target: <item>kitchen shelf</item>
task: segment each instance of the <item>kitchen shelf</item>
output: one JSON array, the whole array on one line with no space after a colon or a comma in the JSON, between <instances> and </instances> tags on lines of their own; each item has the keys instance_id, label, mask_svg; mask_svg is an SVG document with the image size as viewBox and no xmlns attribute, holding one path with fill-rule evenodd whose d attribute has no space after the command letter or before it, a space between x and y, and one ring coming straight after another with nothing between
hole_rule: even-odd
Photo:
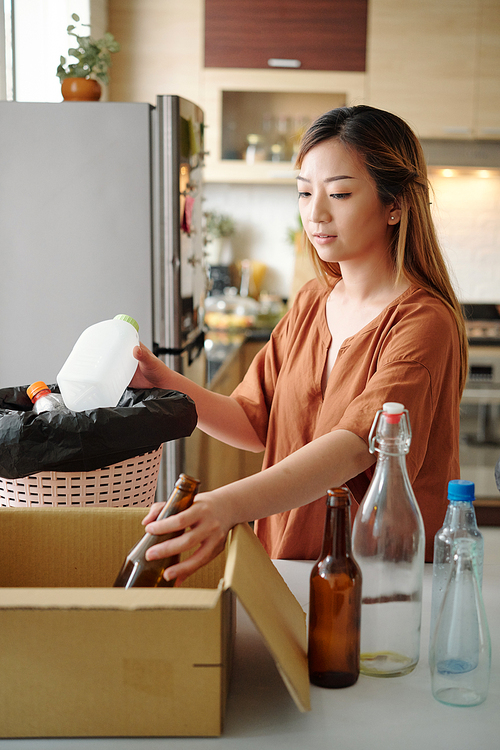
<instances>
[{"instance_id":1,"label":"kitchen shelf","mask_svg":"<svg viewBox=\"0 0 500 750\"><path fill-rule=\"evenodd\" d=\"M249 144L249 135L259 140L259 149L261 153L261 160L270 161L274 164L291 163L303 133L317 116L332 108L346 105L346 93L287 92L275 91L246 91L222 90L222 113L221 154L222 160L245 159L246 151ZM271 158L274 149L276 161Z\"/></svg>"},{"instance_id":2,"label":"kitchen shelf","mask_svg":"<svg viewBox=\"0 0 500 750\"><path fill-rule=\"evenodd\" d=\"M213 182L269 184L294 184L298 172L294 170L291 163L274 163L269 161L261 162L249 166L244 160L222 160L216 163L206 165L204 169L204 181L207 183Z\"/></svg>"},{"instance_id":3,"label":"kitchen shelf","mask_svg":"<svg viewBox=\"0 0 500 750\"><path fill-rule=\"evenodd\" d=\"M205 182L221 182L281 184L295 180L292 160L294 149L298 142L300 134L317 116L330 109L363 101L365 77L363 73L340 73L320 71L296 71L270 70L204 69L204 106L207 126L206 135L207 154L204 173ZM246 162L247 135L259 135L265 143L265 160L250 164ZM286 142L285 161L273 161L269 158L273 133Z\"/></svg>"}]
</instances>

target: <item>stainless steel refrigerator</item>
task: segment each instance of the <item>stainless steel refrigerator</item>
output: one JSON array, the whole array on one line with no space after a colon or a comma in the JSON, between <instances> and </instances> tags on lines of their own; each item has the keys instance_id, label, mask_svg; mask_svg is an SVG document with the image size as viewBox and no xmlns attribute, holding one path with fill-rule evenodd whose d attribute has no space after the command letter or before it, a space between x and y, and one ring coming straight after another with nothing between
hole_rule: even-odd
<instances>
[{"instance_id":1,"label":"stainless steel refrigerator","mask_svg":"<svg viewBox=\"0 0 500 750\"><path fill-rule=\"evenodd\" d=\"M89 325L123 312L139 321L141 340L174 368L200 380L204 379L199 355L203 348L202 312L207 278L203 256L202 223L203 112L195 104L176 96L159 96L155 106L139 103L64 102L59 104L0 102L0 351L0 388L26 384L39 379L52 383L80 333ZM156 498L162 500L184 466L183 441L166 442Z\"/></svg>"}]
</instances>

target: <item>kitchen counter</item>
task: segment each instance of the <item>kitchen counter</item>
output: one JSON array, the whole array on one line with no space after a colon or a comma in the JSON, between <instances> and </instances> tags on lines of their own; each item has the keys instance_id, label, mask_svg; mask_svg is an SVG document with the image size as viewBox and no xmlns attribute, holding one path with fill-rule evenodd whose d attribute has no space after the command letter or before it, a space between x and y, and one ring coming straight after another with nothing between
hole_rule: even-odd
<instances>
[{"instance_id":1,"label":"kitchen counter","mask_svg":"<svg viewBox=\"0 0 500 750\"><path fill-rule=\"evenodd\" d=\"M207 386L209 387L215 376L220 369L229 359L237 354L237 353L246 342L265 342L269 339L272 329L256 328L242 331L224 331L208 330L205 336L205 354L207 366Z\"/></svg>"},{"instance_id":2,"label":"kitchen counter","mask_svg":"<svg viewBox=\"0 0 500 750\"><path fill-rule=\"evenodd\" d=\"M311 686L312 712L303 714L296 709L260 636L239 603L235 657L224 732L220 738L92 739L0 740L0 748L20 750L151 750L158 748L173 750L218 750L252 750L256 747L275 750L322 750L326 747L353 750L369 746L371 750L450 750L470 750L476 747L486 750L494 750L500 746L500 714L498 708L500 700L500 528L481 528L485 541L483 592L492 640L492 668L489 694L482 706L459 708L442 705L432 697L427 655L428 648L432 566L425 565L421 651L420 662L412 673L404 677L383 679L361 676L354 686L341 690L329 690ZM310 561L275 561L277 568L306 612L308 608ZM29 712L29 695L25 707Z\"/></svg>"}]
</instances>

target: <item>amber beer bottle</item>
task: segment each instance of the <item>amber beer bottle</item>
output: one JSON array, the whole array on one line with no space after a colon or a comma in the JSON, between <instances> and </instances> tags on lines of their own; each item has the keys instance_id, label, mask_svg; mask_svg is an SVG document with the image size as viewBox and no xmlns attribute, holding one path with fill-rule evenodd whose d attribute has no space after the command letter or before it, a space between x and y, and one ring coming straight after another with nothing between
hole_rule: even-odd
<instances>
[{"instance_id":1,"label":"amber beer bottle","mask_svg":"<svg viewBox=\"0 0 500 750\"><path fill-rule=\"evenodd\" d=\"M127 556L113 587L129 588L134 587L145 587L174 586L175 580L167 582L163 577L164 570L179 561L179 555L150 561L146 560L146 551L153 545L180 535L181 531L158 536L146 532L142 538L132 549ZM191 478L185 474L181 474L176 482L174 489L167 502L161 511L156 520L161 520L187 509L191 505L198 490L199 480Z\"/></svg>"},{"instance_id":2,"label":"amber beer bottle","mask_svg":"<svg viewBox=\"0 0 500 750\"><path fill-rule=\"evenodd\" d=\"M360 631L362 578L360 569L351 553L350 493L347 486L328 490L323 546L320 558L313 567L310 578L309 639L308 656L310 681L315 685L328 688L340 688L352 685L358 680L360 665Z\"/></svg>"}]
</instances>

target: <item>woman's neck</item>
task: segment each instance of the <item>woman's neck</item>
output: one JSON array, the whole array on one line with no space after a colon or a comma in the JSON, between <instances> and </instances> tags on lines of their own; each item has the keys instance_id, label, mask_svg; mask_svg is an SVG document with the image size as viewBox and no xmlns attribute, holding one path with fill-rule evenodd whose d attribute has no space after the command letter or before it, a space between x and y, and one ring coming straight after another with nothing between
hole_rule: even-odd
<instances>
[{"instance_id":1,"label":"woman's neck","mask_svg":"<svg viewBox=\"0 0 500 750\"><path fill-rule=\"evenodd\" d=\"M349 264L341 264L342 277L334 287L333 294L345 304L359 305L363 307L378 307L382 309L408 289L412 285L405 277L397 278L394 270L390 268L382 268L378 266L362 270L358 267L351 268Z\"/></svg>"}]
</instances>

